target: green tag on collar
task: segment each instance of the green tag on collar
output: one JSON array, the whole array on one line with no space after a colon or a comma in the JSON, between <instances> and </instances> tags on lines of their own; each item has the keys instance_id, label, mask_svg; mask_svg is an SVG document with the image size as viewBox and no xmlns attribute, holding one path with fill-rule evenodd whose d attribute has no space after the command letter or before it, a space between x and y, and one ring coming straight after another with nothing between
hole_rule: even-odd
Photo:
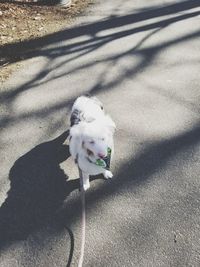
<instances>
[{"instance_id":1,"label":"green tag on collar","mask_svg":"<svg viewBox=\"0 0 200 267\"><path fill-rule=\"evenodd\" d=\"M105 168L109 170L110 168L111 154L111 150L112 152L111 148L108 147L107 152L107 156L103 159L97 159L95 163L97 166L101 166L99 167Z\"/></svg>"},{"instance_id":2,"label":"green tag on collar","mask_svg":"<svg viewBox=\"0 0 200 267\"><path fill-rule=\"evenodd\" d=\"M97 159L95 163L96 165L104 168L106 167L106 162L102 159Z\"/></svg>"}]
</instances>

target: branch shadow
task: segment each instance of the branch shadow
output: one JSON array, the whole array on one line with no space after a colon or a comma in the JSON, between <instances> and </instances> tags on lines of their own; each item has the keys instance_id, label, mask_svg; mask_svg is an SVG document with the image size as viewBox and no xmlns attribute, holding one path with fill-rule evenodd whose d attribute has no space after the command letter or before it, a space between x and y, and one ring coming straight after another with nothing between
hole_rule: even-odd
<instances>
[{"instance_id":1,"label":"branch shadow","mask_svg":"<svg viewBox=\"0 0 200 267\"><path fill-rule=\"evenodd\" d=\"M13 44L9 44L0 46L3 56L7 50L12 54L14 47L16 52L21 46L24 49L28 48L31 49L54 43L55 42L63 41L63 39L72 39L81 36L81 35L96 36L97 33L104 30L113 29L123 26L163 16L175 14L181 12L195 8L200 6L199 0L186 0L181 2L162 6L158 6L155 8L148 10L144 10L137 13L130 14L123 16L112 16L102 21L94 23L84 25L61 31L60 32L47 35L47 36L34 39Z\"/></svg>"},{"instance_id":2,"label":"branch shadow","mask_svg":"<svg viewBox=\"0 0 200 267\"><path fill-rule=\"evenodd\" d=\"M9 177L11 183L7 198L0 209L0 249L12 241L25 239L34 231L48 224L52 224L59 225L59 227L67 229L69 233L71 245L68 262L72 261L74 245L73 233L70 228L80 216L80 203L78 198L70 202L66 207L61 209L63 202L69 195L72 191L79 188L79 179L68 181L65 173L60 169L59 164L69 157L69 151L68 146L62 144L68 136L68 130L55 139L37 146L17 160L11 169ZM170 159L186 149L196 146L200 141L200 126L198 125L192 129L168 140L155 142L146 147L142 152L137 155L121 167L119 172L113 180L104 183L96 189L87 192L87 209L91 210L97 202L104 201L109 197L111 197L122 190L137 190L137 187L148 181L154 173L160 171ZM99 176L91 178L95 181Z\"/></svg>"},{"instance_id":3,"label":"branch shadow","mask_svg":"<svg viewBox=\"0 0 200 267\"><path fill-rule=\"evenodd\" d=\"M176 156L180 153L188 149L196 146L200 141L200 127L198 123L194 128L183 133L170 139L156 142L152 143L134 157L121 166L120 170L117 174L111 181L107 181L97 188L94 189L87 192L87 206L88 210L92 210L92 209L98 202L103 201L112 196L120 192L124 192L127 190L133 192L141 185L145 184L151 177L154 173L159 172L163 169L169 160ZM80 211L78 208L78 203L76 200L69 209L69 207L63 211L65 215L67 214L69 226L73 224L77 219L79 215Z\"/></svg>"},{"instance_id":4,"label":"branch shadow","mask_svg":"<svg viewBox=\"0 0 200 267\"><path fill-rule=\"evenodd\" d=\"M139 22L162 16L176 14L176 13L192 9L200 5L199 1L194 0L190 1L187 0L180 3L173 4L137 13L134 13L122 16L112 17L102 21L79 26L53 34L48 35L44 37L18 43L5 45L1 47L0 57L6 58L12 57L12 62L17 62L22 56L23 60L40 56L47 58L48 60L43 69L32 79L22 86L16 88L11 92L5 92L0 95L1 102L6 102L8 103L20 93L28 90L42 84L41 80L49 74L53 69L57 69L70 62L71 61L86 55L115 40L122 38L141 32L151 30L155 32L168 26L179 21L191 18L200 14L200 11L196 11L186 14L179 14L178 16L162 20L126 30L122 30L103 36L97 36L98 33L104 30L113 29L138 22ZM150 65L151 61L159 51L167 46L166 44L139 52L142 58L141 66L137 67L134 73L143 68ZM60 45L57 47L48 47L44 49L40 49L44 46L51 44L57 43L64 40L70 40L82 36L90 36L88 40L78 42L67 45ZM134 51L140 47L137 45L130 50L116 57L105 59L104 62L112 62L119 59L128 54L133 55ZM55 59L63 55L72 55L75 53L80 53L54 66L53 63ZM56 75L53 80L90 66L84 65L77 69L76 68L60 75ZM46 83L53 79L48 79L43 82ZM132 73L126 73L126 75L131 75ZM150 59L149 54L153 54ZM195 33L198 37L199 32ZM194 34L191 38L195 37Z\"/></svg>"},{"instance_id":5,"label":"branch shadow","mask_svg":"<svg viewBox=\"0 0 200 267\"><path fill-rule=\"evenodd\" d=\"M122 33L121 37L119 32L116 36L107 36L100 38L96 37L98 33L104 30L113 29L124 26L151 19L168 15L172 15L180 12L192 9L196 7L200 6L199 1L193 0L187 0L180 3L177 3L157 8L130 14L122 16L112 16L105 20L98 22L84 25L61 31L57 33L47 35L44 37L37 38L30 40L12 44L7 44L0 47L0 55L4 60L1 61L3 65L7 60L11 63L30 58L40 55L45 56L52 58L62 53L69 51L69 52L75 48L75 50L80 49L85 49L85 44L92 45L95 50L95 45L90 43L98 41L105 42L112 41L109 39L121 38L127 35L150 29L157 27L168 24L175 22L174 18L161 21L161 22L149 24L144 27L140 27L135 29L131 33L130 31ZM92 37L88 41L65 47L61 47L57 49L54 48L41 51L41 47L51 44L59 42L65 40L71 40L77 37L84 36L84 35ZM179 18L184 19L191 15L184 15ZM198 12L194 12L194 16L199 14ZM180 19L176 18L176 22Z\"/></svg>"},{"instance_id":6,"label":"branch shadow","mask_svg":"<svg viewBox=\"0 0 200 267\"><path fill-rule=\"evenodd\" d=\"M62 169L60 168L59 163L63 162L70 156L69 151L69 147L62 144L68 136L69 132L66 131L54 140L40 144L18 159L14 164L9 173L10 189L7 194L7 198L0 208L0 249L6 245L13 241L26 239L32 232L48 224L52 225L52 224L56 223L57 213L66 198L71 192L79 187L79 179L67 181L68 178ZM65 228L68 230L71 241L71 245L73 248L73 234L69 228Z\"/></svg>"},{"instance_id":7,"label":"branch shadow","mask_svg":"<svg viewBox=\"0 0 200 267\"><path fill-rule=\"evenodd\" d=\"M180 13L176 15L177 12L183 12L194 8L200 6L200 2L195 0L189 1L188 0L180 3L171 4L144 11L138 13L134 13L123 16L114 16L102 21L79 26L44 37L12 45L3 46L0 54L4 56L8 53L16 53L17 49L22 47L30 50L25 55L25 59L40 56L47 58L47 62L43 68L30 80L10 91L5 90L0 95L0 102L12 106L13 102L20 93L36 88L41 85L82 70L102 63L114 65L125 56L139 56L141 59L137 65L123 71L114 79L106 84L104 83L105 73L100 74L99 78L95 84L85 93L94 94L99 94L104 90L113 89L125 80L140 73L149 67L158 54L164 49L185 41L198 38L200 35L200 31L193 32L184 36L158 44L152 47L140 48L141 45L149 39L152 35L165 28L173 23L191 18L200 14L200 10L188 13ZM51 72L57 70L72 61L92 53L110 42L138 33L147 31L147 35L133 47L117 55L112 55L98 61L88 62L77 67L72 68L57 74L52 77L47 77ZM41 117L48 115L57 110L65 109L76 97L68 101L65 100L51 107L43 109L27 114L20 114L17 119L20 121L28 117L36 116ZM108 33L103 36L98 36L99 32L113 28L117 29L122 26L166 15L175 15L175 17L165 18L158 21L140 26L133 27L127 30L120 30L116 32ZM47 47L44 49L40 49L42 46L56 43L62 40L71 40L77 37L89 35L89 39L65 45L61 44L57 47ZM2 126L5 127L13 120L12 115L8 114L1 119ZM56 60L63 55L63 60L56 64ZM30 51L34 48L38 48L39 50ZM65 58L66 55L71 57Z\"/></svg>"}]
</instances>

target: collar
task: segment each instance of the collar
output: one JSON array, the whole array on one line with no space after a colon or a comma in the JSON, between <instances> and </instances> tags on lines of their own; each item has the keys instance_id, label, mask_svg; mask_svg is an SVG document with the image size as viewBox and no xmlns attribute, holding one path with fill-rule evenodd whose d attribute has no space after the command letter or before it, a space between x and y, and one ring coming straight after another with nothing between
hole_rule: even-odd
<instances>
[{"instance_id":1,"label":"collar","mask_svg":"<svg viewBox=\"0 0 200 267\"><path fill-rule=\"evenodd\" d=\"M108 153L107 157L103 160L104 159L97 159L94 163L92 160L91 161L89 157L85 157L85 160L86 158L88 162L95 165L109 170L110 168L111 152L111 150L108 146ZM78 153L75 160L75 163L78 164Z\"/></svg>"},{"instance_id":2,"label":"collar","mask_svg":"<svg viewBox=\"0 0 200 267\"><path fill-rule=\"evenodd\" d=\"M85 157L88 161L89 162L96 165L96 163L91 160L87 157Z\"/></svg>"},{"instance_id":3,"label":"collar","mask_svg":"<svg viewBox=\"0 0 200 267\"><path fill-rule=\"evenodd\" d=\"M89 162L96 165L96 163L92 161L87 157L85 157L87 160ZM78 153L75 160L75 163L78 164Z\"/></svg>"}]
</instances>

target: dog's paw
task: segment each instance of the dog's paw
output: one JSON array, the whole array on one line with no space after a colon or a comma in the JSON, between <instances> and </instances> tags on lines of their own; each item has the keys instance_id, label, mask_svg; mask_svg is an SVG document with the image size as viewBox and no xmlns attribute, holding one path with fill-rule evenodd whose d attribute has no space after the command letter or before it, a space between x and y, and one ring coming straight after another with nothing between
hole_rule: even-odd
<instances>
[{"instance_id":1,"label":"dog's paw","mask_svg":"<svg viewBox=\"0 0 200 267\"><path fill-rule=\"evenodd\" d=\"M89 181L85 183L84 182L83 187L84 191L88 190L90 187L90 182Z\"/></svg>"},{"instance_id":2,"label":"dog's paw","mask_svg":"<svg viewBox=\"0 0 200 267\"><path fill-rule=\"evenodd\" d=\"M111 179L113 176L112 172L108 170L107 169L104 173L104 177L107 179Z\"/></svg>"}]
</instances>

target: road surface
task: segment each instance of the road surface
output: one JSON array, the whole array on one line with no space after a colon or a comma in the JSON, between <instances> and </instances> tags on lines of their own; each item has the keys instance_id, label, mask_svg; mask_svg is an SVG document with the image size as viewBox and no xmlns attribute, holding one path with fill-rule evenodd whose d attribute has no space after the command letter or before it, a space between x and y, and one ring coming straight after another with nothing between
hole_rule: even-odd
<instances>
[{"instance_id":1,"label":"road surface","mask_svg":"<svg viewBox=\"0 0 200 267\"><path fill-rule=\"evenodd\" d=\"M69 126L69 114L72 103L80 95L90 93L100 98L107 112L111 114L117 125L117 131L115 137L115 156L112 162L113 180L95 179L86 195L86 240L84 266L90 267L196 267L200 266L200 113L200 2L195 0L181 1L158 0L150 1L146 0L104 1L96 0L70 27L41 40L44 46L39 52L26 54L25 66L11 76L0 93L1 128L0 223L0 267L61 267L70 262L72 266L77 266L80 251L81 215L78 173L70 157L66 139ZM35 45L35 41L30 41L26 45Z\"/></svg>"}]
</instances>

